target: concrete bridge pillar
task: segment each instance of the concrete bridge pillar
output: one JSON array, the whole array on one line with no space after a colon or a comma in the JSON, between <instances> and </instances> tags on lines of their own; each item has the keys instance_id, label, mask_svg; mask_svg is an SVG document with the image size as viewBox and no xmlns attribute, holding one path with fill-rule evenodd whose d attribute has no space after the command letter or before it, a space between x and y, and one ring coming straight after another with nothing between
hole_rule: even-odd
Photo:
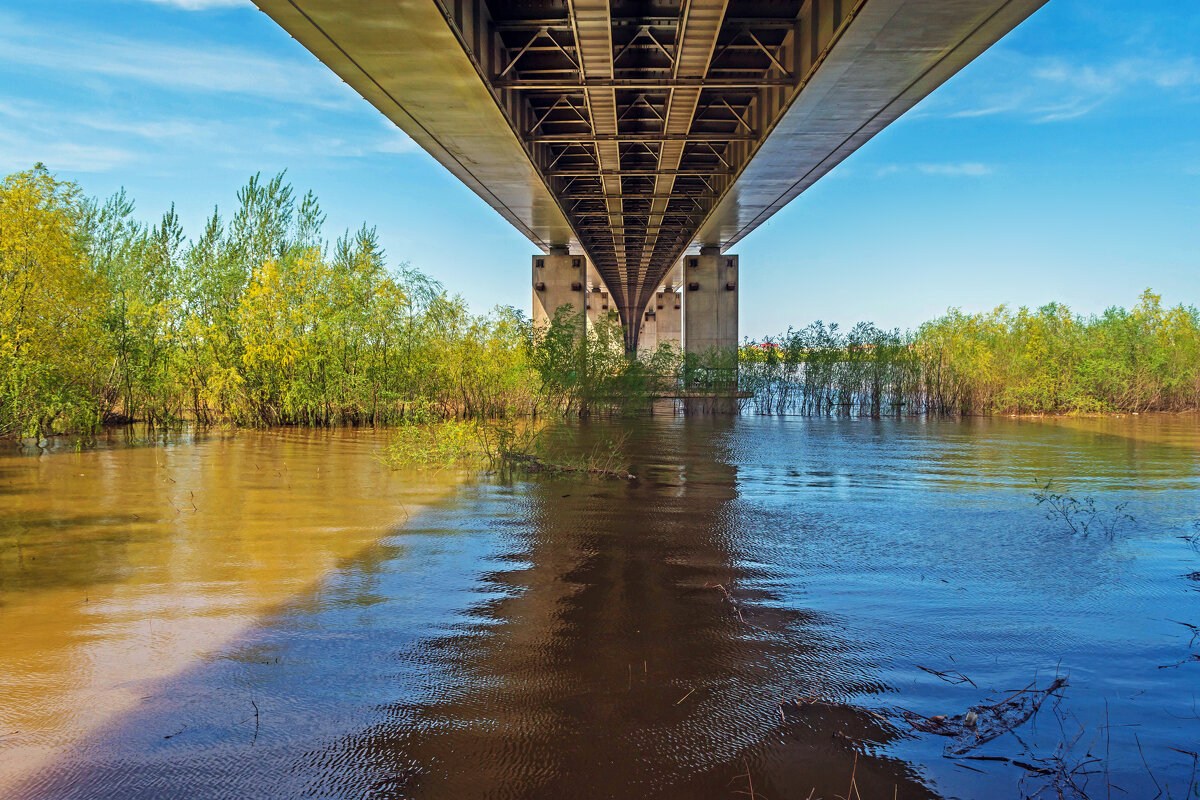
<instances>
[{"instance_id":1,"label":"concrete bridge pillar","mask_svg":"<svg viewBox=\"0 0 1200 800\"><path fill-rule=\"evenodd\" d=\"M606 285L596 269L589 261L587 268L588 277L587 282L586 317L589 328L594 325L600 320L616 313L617 309L614 302L609 293Z\"/></svg>"},{"instance_id":2,"label":"concrete bridge pillar","mask_svg":"<svg viewBox=\"0 0 1200 800\"><path fill-rule=\"evenodd\" d=\"M733 352L738 346L738 261L737 255L723 254L715 247L706 247L697 255L683 256L682 279L683 350L689 354L703 354L714 348L726 352Z\"/></svg>"},{"instance_id":3,"label":"concrete bridge pillar","mask_svg":"<svg viewBox=\"0 0 1200 800\"><path fill-rule=\"evenodd\" d=\"M589 267L587 258L582 255L572 255L564 248L552 248L551 253L546 255L535 255L532 260L532 319L535 325L546 325L552 320L557 309L564 305L570 306L574 312L584 311L589 302ZM586 309L590 319L592 309Z\"/></svg>"},{"instance_id":4,"label":"concrete bridge pillar","mask_svg":"<svg viewBox=\"0 0 1200 800\"><path fill-rule=\"evenodd\" d=\"M685 369L685 413L737 413L738 374L736 356L738 341L738 256L721 253L718 247L703 247L699 255L685 255L682 260L681 278L683 349L686 355L700 357Z\"/></svg>"},{"instance_id":5,"label":"concrete bridge pillar","mask_svg":"<svg viewBox=\"0 0 1200 800\"><path fill-rule=\"evenodd\" d=\"M653 353L660 344L667 344L681 349L682 333L682 299L675 286L667 285L655 293L643 314L638 343L638 352L644 354Z\"/></svg>"}]
</instances>

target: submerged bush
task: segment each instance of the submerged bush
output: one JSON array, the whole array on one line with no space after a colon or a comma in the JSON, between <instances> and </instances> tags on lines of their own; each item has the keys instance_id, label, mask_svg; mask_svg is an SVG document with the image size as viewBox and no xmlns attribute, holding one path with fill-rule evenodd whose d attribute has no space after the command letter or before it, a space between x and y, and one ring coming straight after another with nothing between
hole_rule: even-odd
<instances>
[{"instance_id":1,"label":"submerged bush","mask_svg":"<svg viewBox=\"0 0 1200 800\"><path fill-rule=\"evenodd\" d=\"M531 471L594 473L626 477L628 468L624 455L626 435L605 436L588 443L581 441L580 429L544 420L509 418L495 420L418 422L407 422L396 427L381 458L391 469L420 468L504 469L515 468Z\"/></svg>"},{"instance_id":2,"label":"submerged bush","mask_svg":"<svg viewBox=\"0 0 1200 800\"><path fill-rule=\"evenodd\" d=\"M34 435L58 428L87 429L99 424L119 386L111 348L104 330L112 287L88 257L87 206L74 185L57 180L41 167L7 177L0 185L0 435Z\"/></svg>"},{"instance_id":3,"label":"submerged bush","mask_svg":"<svg viewBox=\"0 0 1200 800\"><path fill-rule=\"evenodd\" d=\"M534 331L531 362L538 375L541 395L548 407L560 412L587 417L594 413L624 413L645 411L656 398L678 385L681 356L677 348L664 344L652 353L631 358L626 352L624 330L615 311L588 325L584 313L562 305L548 324L537 326Z\"/></svg>"},{"instance_id":4,"label":"submerged bush","mask_svg":"<svg viewBox=\"0 0 1200 800\"><path fill-rule=\"evenodd\" d=\"M932 409L982 413L1091 413L1105 411L1173 411L1197 408L1200 391L1200 313L1192 305L1163 309L1160 296L1146 290L1132 310L1114 307L1091 317L1072 314L1066 306L1054 302L1033 311L1021 307L1014 313L1003 307L986 314L965 315L955 310L920 327L914 341L926 402Z\"/></svg>"},{"instance_id":5,"label":"submerged bush","mask_svg":"<svg viewBox=\"0 0 1200 800\"><path fill-rule=\"evenodd\" d=\"M860 323L843 335L836 324L827 325L818 321L803 329L789 329L785 334L742 347L739 353L739 380L741 388L751 393L753 407L761 413L780 413L793 412L805 414L854 413L877 415L900 410L912 403L917 382L912 351L912 337L897 331L885 331L869 323Z\"/></svg>"},{"instance_id":6,"label":"submerged bush","mask_svg":"<svg viewBox=\"0 0 1200 800\"><path fill-rule=\"evenodd\" d=\"M384 462L393 469L408 468L444 468L458 466L478 466L484 461L484 452L474 423L466 421L448 420L428 423L405 422L395 427L383 456Z\"/></svg>"},{"instance_id":7,"label":"submerged bush","mask_svg":"<svg viewBox=\"0 0 1200 800\"><path fill-rule=\"evenodd\" d=\"M324 237L324 214L312 193L298 198L282 174L266 181L255 175L238 193L235 211L227 219L215 210L196 239L188 240L172 208L154 225L135 220L133 203L121 192L104 202L83 198L77 186L57 180L40 166L0 182L0 437L94 430L103 420L142 420L156 426L186 420L254 425L377 425L561 413L586 414L645 409L662 383L676 380L678 355L666 347L643 361L625 358L622 327L614 316L585 327L582 317L562 308L551 325L534 327L522 312L506 306L478 316L435 281L405 264L389 268L374 229L365 226L331 241Z\"/></svg>"}]
</instances>

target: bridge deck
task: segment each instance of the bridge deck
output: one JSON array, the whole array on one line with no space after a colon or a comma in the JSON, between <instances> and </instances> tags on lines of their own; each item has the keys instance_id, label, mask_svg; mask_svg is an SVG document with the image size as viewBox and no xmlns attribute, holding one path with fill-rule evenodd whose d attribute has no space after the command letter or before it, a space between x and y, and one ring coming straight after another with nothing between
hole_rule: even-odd
<instances>
[{"instance_id":1,"label":"bridge deck","mask_svg":"<svg viewBox=\"0 0 1200 800\"><path fill-rule=\"evenodd\" d=\"M625 322L633 323L682 253L703 245L729 248L1043 4L1046 0L356 0L255 0L262 9L545 251L560 245L585 251L606 283ZM638 324L627 324L627 333L636 345Z\"/></svg>"}]
</instances>

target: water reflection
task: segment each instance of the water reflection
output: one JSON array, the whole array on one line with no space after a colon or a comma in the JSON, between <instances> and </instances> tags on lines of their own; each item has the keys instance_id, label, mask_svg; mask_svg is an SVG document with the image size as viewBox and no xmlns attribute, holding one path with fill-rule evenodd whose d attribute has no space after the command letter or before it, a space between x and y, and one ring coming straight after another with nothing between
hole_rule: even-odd
<instances>
[{"instance_id":1,"label":"water reflection","mask_svg":"<svg viewBox=\"0 0 1200 800\"><path fill-rule=\"evenodd\" d=\"M845 788L854 765L853 750L830 740L828 725L784 728L777 705L784 692L824 681L828 693L879 692L827 615L783 609L741 615L718 586L739 586L754 569L738 562L732 503L737 497L737 468L726 460L727 426L681 424L667 439L661 429L643 430L629 442L639 458L639 484L543 482L531 487L525 501L527 520L512 532L508 548L517 566L484 574L483 580L502 591L502 598L475 606L470 634L447 638L435 651L453 674L470 677L451 691L387 707L369 729L367 750L380 773L401 762L415 765L391 784L399 796L563 797L581 791L596 797L658 796L729 797L731 780L748 771L759 790L772 797L807 797L811 789ZM900 764L864 757L858 767L863 790L902 787L901 796L925 796ZM866 715L845 707L835 724L884 742L893 736ZM338 747L364 749L358 734ZM791 642L777 635L787 628Z\"/></svg>"},{"instance_id":2,"label":"water reflection","mask_svg":"<svg viewBox=\"0 0 1200 800\"><path fill-rule=\"evenodd\" d=\"M228 550L236 563L326 550L303 544L305 530L363 530L328 577L284 591L272 611L173 675L130 683L130 710L41 769L22 794L31 797L730 797L750 786L770 799L846 796L852 771L862 797L1013 797L1022 772L1006 763L946 761L937 737L920 736L882 712L899 705L927 715L956 712L1057 669L1072 673L1065 706L1090 738L1106 720L1111 724L1113 780L1132 796L1155 792L1131 740L1135 730L1158 779L1186 780L1190 762L1175 750L1200 740L1191 666L1160 669L1190 651L1185 629L1170 620L1200 618L1190 580L1197 556L1176 537L1200 507L1200 433L1193 417L1170 422L1131 420L1124 427L1022 421L680 420L636 422L629 443L640 482L487 478L400 525L368 527L385 509L383 478L340 477L332 492L266 486L254 503L230 504L230 520L246 520L269 503L280 525L262 530L259 546L231 541L190 558L189 536L175 535L170 554L131 540L115 546L116 557L82 583L53 571L4 597L74 592L103 573L113 588L151 580L161 591L180 575L208 588L189 594L235 605L239 576L222 574ZM1115 539L1071 537L1045 519L1030 497L1032 483L1051 477L1104 503L1130 499L1139 523ZM80 509L62 506L38 515L18 539L51 548L57 519ZM1060 732L1048 721L1020 732L1029 747L1053 749ZM275 447L266 439L241 454L241 482L261 482L257 452ZM72 627L75 636L103 640L122 620L93 620ZM919 668L962 670L979 686L947 684ZM360 442L341 460L346 473L366 467ZM303 458L324 459L307 444L286 457L292 474ZM799 695L823 700L781 711L779 701ZM132 630L156 614L126 606ZM77 642L48 652L98 653ZM160 514L178 534L188 523ZM1019 746L1008 736L987 753ZM130 524L91 522L82 531Z\"/></svg>"}]
</instances>

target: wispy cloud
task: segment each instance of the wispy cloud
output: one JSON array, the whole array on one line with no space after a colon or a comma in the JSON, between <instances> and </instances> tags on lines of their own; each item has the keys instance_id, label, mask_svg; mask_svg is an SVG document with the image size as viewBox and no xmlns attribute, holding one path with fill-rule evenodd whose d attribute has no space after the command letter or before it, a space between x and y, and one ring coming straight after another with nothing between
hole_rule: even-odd
<instances>
[{"instance_id":1,"label":"wispy cloud","mask_svg":"<svg viewBox=\"0 0 1200 800\"><path fill-rule=\"evenodd\" d=\"M181 118L140 118L136 116L116 116L107 112L63 109L25 100L0 99L0 119L8 132L24 131L33 139L47 139L65 132L74 132L84 138L95 139L95 133L106 133L158 142L175 141L193 142L216 137L227 132L226 124L213 120L197 120Z\"/></svg>"},{"instance_id":2,"label":"wispy cloud","mask_svg":"<svg viewBox=\"0 0 1200 800\"><path fill-rule=\"evenodd\" d=\"M132 151L116 147L86 144L62 140L35 139L7 130L0 130L0 173L8 173L29 168L41 161L53 170L86 173L106 172L134 161L135 156Z\"/></svg>"},{"instance_id":3,"label":"wispy cloud","mask_svg":"<svg viewBox=\"0 0 1200 800\"><path fill-rule=\"evenodd\" d=\"M0 29L0 65L23 66L71 73L77 79L82 74L168 88L176 92L230 93L267 98L293 103L326 107L344 107L353 101L353 93L319 63L269 57L242 49L212 45L180 45L54 28L36 29L6 18Z\"/></svg>"},{"instance_id":4,"label":"wispy cloud","mask_svg":"<svg viewBox=\"0 0 1200 800\"><path fill-rule=\"evenodd\" d=\"M912 165L890 164L883 166L876 170L876 176L880 178L898 174L911 173L915 172L924 175L956 178L960 177L973 178L985 177L994 174L995 170L991 166L978 162L962 162L958 163L920 163Z\"/></svg>"},{"instance_id":5,"label":"wispy cloud","mask_svg":"<svg viewBox=\"0 0 1200 800\"><path fill-rule=\"evenodd\" d=\"M390 122L386 123L391 132L373 145L374 152L397 154L409 153L418 149L416 143L408 136L401 131L393 129Z\"/></svg>"},{"instance_id":6,"label":"wispy cloud","mask_svg":"<svg viewBox=\"0 0 1200 800\"><path fill-rule=\"evenodd\" d=\"M953 177L983 177L992 174L994 170L988 165L977 162L964 162L962 163L924 163L916 165L917 170L923 174Z\"/></svg>"},{"instance_id":7,"label":"wispy cloud","mask_svg":"<svg viewBox=\"0 0 1200 800\"><path fill-rule=\"evenodd\" d=\"M1193 57L1171 60L1161 60L1142 58L1128 58L1103 66L1072 64L1059 59L1033 69L1033 78L1067 87L1079 91L1109 94L1142 84L1147 84L1163 88L1169 88L1200 84L1200 68Z\"/></svg>"},{"instance_id":8,"label":"wispy cloud","mask_svg":"<svg viewBox=\"0 0 1200 800\"><path fill-rule=\"evenodd\" d=\"M124 116L103 110L66 110L38 102L0 97L0 169L24 169L41 160L53 170L69 172L104 172L125 166L136 157L140 163L164 163L181 158L255 169L263 155L292 160L363 158L384 154L406 154L419 149L411 139L380 116L377 125L357 126L339 135L330 134L325 126L303 125L288 121L230 117L226 119Z\"/></svg>"},{"instance_id":9,"label":"wispy cloud","mask_svg":"<svg viewBox=\"0 0 1200 800\"><path fill-rule=\"evenodd\" d=\"M972 118L1006 114L1025 118L1034 123L1058 122L1083 117L1122 96L1151 89L1167 92L1180 92L1200 87L1200 62L1193 56L1168 57L1164 56L1129 57L1104 63L1084 63L1063 58L1031 57L1008 51L1002 51L992 57L992 68L983 80L953 82L933 98L923 113L954 118Z\"/></svg>"}]
</instances>

